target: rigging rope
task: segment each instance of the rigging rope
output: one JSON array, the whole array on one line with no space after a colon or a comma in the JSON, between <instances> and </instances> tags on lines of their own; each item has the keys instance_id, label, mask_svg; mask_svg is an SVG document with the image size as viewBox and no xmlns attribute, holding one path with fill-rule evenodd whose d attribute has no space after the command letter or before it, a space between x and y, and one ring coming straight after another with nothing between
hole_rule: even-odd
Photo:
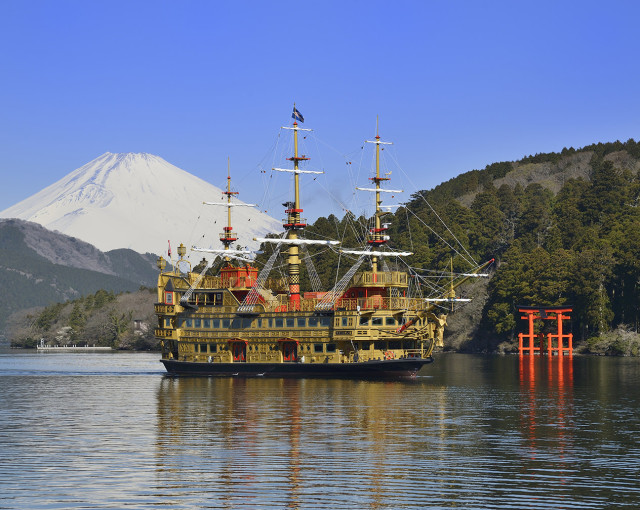
<instances>
[{"instance_id":1,"label":"rigging rope","mask_svg":"<svg viewBox=\"0 0 640 510\"><path fill-rule=\"evenodd\" d=\"M187 303L192 295L195 289L199 284L204 277L206 273L212 266L217 258L217 255L214 255L212 259L209 261L196 280L189 288L184 294L180 300L180 303Z\"/></svg>"},{"instance_id":2,"label":"rigging rope","mask_svg":"<svg viewBox=\"0 0 640 510\"><path fill-rule=\"evenodd\" d=\"M440 222L466 254L469 258L463 257L469 264L469 259L474 263L470 265L478 265L478 264L465 247L458 239L448 226L424 196L421 191L417 191L414 195L418 195L426 204ZM390 157L394 160L397 166L414 189L418 189L407 173L402 170L402 168L392 152ZM429 227L434 234L438 235L438 237L444 241L442 237L437 234ZM448 243L447 246L451 247Z\"/></svg>"},{"instance_id":3,"label":"rigging rope","mask_svg":"<svg viewBox=\"0 0 640 510\"><path fill-rule=\"evenodd\" d=\"M322 289L322 284L313 262L309 253L308 248L304 245L302 245L302 251L304 254L304 260L310 280L312 288L314 292L320 292Z\"/></svg>"},{"instance_id":4,"label":"rigging rope","mask_svg":"<svg viewBox=\"0 0 640 510\"><path fill-rule=\"evenodd\" d=\"M254 306L258 303L261 291L264 289L264 284L273 266L282 246L282 242L276 243L276 245L272 254L263 268L260 272L254 284L239 307L237 308L237 312L244 313L253 311Z\"/></svg>"},{"instance_id":5,"label":"rigging rope","mask_svg":"<svg viewBox=\"0 0 640 510\"><path fill-rule=\"evenodd\" d=\"M334 307L336 301L342 296L346 287L355 273L363 262L367 253L365 250L359 257L357 261L336 284L332 290L328 292L316 306L315 309L321 311L327 311Z\"/></svg>"},{"instance_id":6,"label":"rigging rope","mask_svg":"<svg viewBox=\"0 0 640 510\"><path fill-rule=\"evenodd\" d=\"M444 243L454 252L459 255L468 263L473 266L478 266L478 263L469 255L467 251L456 237L456 240L460 245L471 260L466 257L450 244L431 227L425 222L415 213L407 208L406 208L414 217L435 235Z\"/></svg>"}]
</instances>

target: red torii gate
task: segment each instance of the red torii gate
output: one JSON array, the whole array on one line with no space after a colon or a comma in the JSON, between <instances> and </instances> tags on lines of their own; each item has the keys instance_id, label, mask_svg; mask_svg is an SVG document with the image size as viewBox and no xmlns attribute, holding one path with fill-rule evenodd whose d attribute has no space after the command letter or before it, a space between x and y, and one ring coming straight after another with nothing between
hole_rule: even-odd
<instances>
[{"instance_id":1,"label":"red torii gate","mask_svg":"<svg viewBox=\"0 0 640 510\"><path fill-rule=\"evenodd\" d=\"M520 318L528 321L529 329L528 333L519 333L519 355L525 354L532 355L536 353L541 354L544 352L545 334L536 335L534 332L534 320L538 319L549 320L557 320L557 333L548 333L546 336L546 346L547 354L550 356L556 353L561 356L565 354L572 356L573 352L572 347L572 343L573 337L572 333L563 333L563 320L570 320L570 315L564 315L572 312L572 307L568 306L535 307L527 306L518 306L518 312L525 314ZM539 346L535 345L536 337L540 339ZM563 342L566 339L568 341L567 348ZM552 340L557 339L555 347ZM525 344L525 339L529 341Z\"/></svg>"}]
</instances>

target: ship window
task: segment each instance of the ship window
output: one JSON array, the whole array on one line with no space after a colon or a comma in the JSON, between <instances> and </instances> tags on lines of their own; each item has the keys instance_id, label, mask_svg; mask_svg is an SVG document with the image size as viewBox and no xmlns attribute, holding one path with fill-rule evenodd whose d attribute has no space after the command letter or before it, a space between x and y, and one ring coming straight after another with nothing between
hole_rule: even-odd
<instances>
[{"instance_id":1,"label":"ship window","mask_svg":"<svg viewBox=\"0 0 640 510\"><path fill-rule=\"evenodd\" d=\"M275 321L275 327L278 328L282 328L284 323L284 322L283 318L276 318Z\"/></svg>"},{"instance_id":2,"label":"ship window","mask_svg":"<svg viewBox=\"0 0 640 510\"><path fill-rule=\"evenodd\" d=\"M251 319L246 318L242 320L242 327L245 328L250 328L252 324L252 319Z\"/></svg>"},{"instance_id":3,"label":"ship window","mask_svg":"<svg viewBox=\"0 0 640 510\"><path fill-rule=\"evenodd\" d=\"M173 292L165 292L165 304L172 304L173 302Z\"/></svg>"},{"instance_id":4,"label":"ship window","mask_svg":"<svg viewBox=\"0 0 640 510\"><path fill-rule=\"evenodd\" d=\"M199 344L199 352L202 353L206 353L207 351L207 344Z\"/></svg>"},{"instance_id":5,"label":"ship window","mask_svg":"<svg viewBox=\"0 0 640 510\"><path fill-rule=\"evenodd\" d=\"M308 319L308 323L309 327L316 327L318 324L318 317L309 317Z\"/></svg>"},{"instance_id":6,"label":"ship window","mask_svg":"<svg viewBox=\"0 0 640 510\"><path fill-rule=\"evenodd\" d=\"M191 319L186 319L186 327L190 328L193 327L193 320Z\"/></svg>"},{"instance_id":7,"label":"ship window","mask_svg":"<svg viewBox=\"0 0 640 510\"><path fill-rule=\"evenodd\" d=\"M370 350L371 342L361 342L360 345L360 349L363 350L369 351Z\"/></svg>"},{"instance_id":8,"label":"ship window","mask_svg":"<svg viewBox=\"0 0 640 510\"><path fill-rule=\"evenodd\" d=\"M171 328L171 318L167 317L164 322L165 326L165 328Z\"/></svg>"},{"instance_id":9,"label":"ship window","mask_svg":"<svg viewBox=\"0 0 640 510\"><path fill-rule=\"evenodd\" d=\"M347 317L342 317L342 326L344 327L349 326L349 318Z\"/></svg>"},{"instance_id":10,"label":"ship window","mask_svg":"<svg viewBox=\"0 0 640 510\"><path fill-rule=\"evenodd\" d=\"M394 317L386 317L385 322L386 325L395 325L396 323L396 321Z\"/></svg>"},{"instance_id":11,"label":"ship window","mask_svg":"<svg viewBox=\"0 0 640 510\"><path fill-rule=\"evenodd\" d=\"M315 344L314 345L314 352L317 353L322 353L323 351L323 344L317 343Z\"/></svg>"},{"instance_id":12,"label":"ship window","mask_svg":"<svg viewBox=\"0 0 640 510\"><path fill-rule=\"evenodd\" d=\"M331 326L331 318L329 317L321 317L320 320L320 325L323 327L327 327Z\"/></svg>"},{"instance_id":13,"label":"ship window","mask_svg":"<svg viewBox=\"0 0 640 510\"><path fill-rule=\"evenodd\" d=\"M372 317L372 325L375 326L381 326L383 323L383 318L381 317Z\"/></svg>"},{"instance_id":14,"label":"ship window","mask_svg":"<svg viewBox=\"0 0 640 510\"><path fill-rule=\"evenodd\" d=\"M362 317L361 315L359 322L360 326L367 326L369 323L369 317Z\"/></svg>"},{"instance_id":15,"label":"ship window","mask_svg":"<svg viewBox=\"0 0 640 510\"><path fill-rule=\"evenodd\" d=\"M302 317L298 317L296 323L297 321L297 327L302 328L306 326L306 319Z\"/></svg>"},{"instance_id":16,"label":"ship window","mask_svg":"<svg viewBox=\"0 0 640 510\"><path fill-rule=\"evenodd\" d=\"M286 326L287 328L291 328L295 327L295 322L294 318L287 318L286 321Z\"/></svg>"},{"instance_id":17,"label":"ship window","mask_svg":"<svg viewBox=\"0 0 640 510\"><path fill-rule=\"evenodd\" d=\"M386 348L386 341L377 341L375 342L374 343L374 349L379 350L385 350Z\"/></svg>"},{"instance_id":18,"label":"ship window","mask_svg":"<svg viewBox=\"0 0 640 510\"><path fill-rule=\"evenodd\" d=\"M214 353L217 352L217 344L209 344L210 353Z\"/></svg>"},{"instance_id":19,"label":"ship window","mask_svg":"<svg viewBox=\"0 0 640 510\"><path fill-rule=\"evenodd\" d=\"M223 296L222 292L216 292L212 293L207 293L207 304L211 306L222 306L223 302Z\"/></svg>"},{"instance_id":20,"label":"ship window","mask_svg":"<svg viewBox=\"0 0 640 510\"><path fill-rule=\"evenodd\" d=\"M220 320L218 319L213 319L212 322L212 327L215 328L219 328L220 326Z\"/></svg>"},{"instance_id":21,"label":"ship window","mask_svg":"<svg viewBox=\"0 0 640 510\"><path fill-rule=\"evenodd\" d=\"M263 327L262 319L260 318L258 319L257 319L256 323L256 327L261 328Z\"/></svg>"},{"instance_id":22,"label":"ship window","mask_svg":"<svg viewBox=\"0 0 640 510\"><path fill-rule=\"evenodd\" d=\"M201 319L195 319L194 322L194 327L199 328L201 327Z\"/></svg>"},{"instance_id":23,"label":"ship window","mask_svg":"<svg viewBox=\"0 0 640 510\"><path fill-rule=\"evenodd\" d=\"M231 328L238 329L243 325L241 319L236 318L231 321Z\"/></svg>"},{"instance_id":24,"label":"ship window","mask_svg":"<svg viewBox=\"0 0 640 510\"><path fill-rule=\"evenodd\" d=\"M326 351L329 352L335 352L336 350L336 344L334 343L328 343L326 346Z\"/></svg>"},{"instance_id":25,"label":"ship window","mask_svg":"<svg viewBox=\"0 0 640 510\"><path fill-rule=\"evenodd\" d=\"M389 349L400 349L401 347L401 341L399 340L391 340L393 341L389 341Z\"/></svg>"},{"instance_id":26,"label":"ship window","mask_svg":"<svg viewBox=\"0 0 640 510\"><path fill-rule=\"evenodd\" d=\"M222 322L222 328L227 329L229 328L231 323L230 319L223 319Z\"/></svg>"},{"instance_id":27,"label":"ship window","mask_svg":"<svg viewBox=\"0 0 640 510\"><path fill-rule=\"evenodd\" d=\"M416 347L416 345L415 341L408 340L403 342L403 348L406 349L415 349Z\"/></svg>"},{"instance_id":28,"label":"ship window","mask_svg":"<svg viewBox=\"0 0 640 510\"><path fill-rule=\"evenodd\" d=\"M360 290L358 292L358 296L359 298L363 298L364 296L364 291Z\"/></svg>"},{"instance_id":29,"label":"ship window","mask_svg":"<svg viewBox=\"0 0 640 510\"><path fill-rule=\"evenodd\" d=\"M211 328L210 327L210 323L211 323L210 319L203 319L203 327L207 329Z\"/></svg>"}]
</instances>

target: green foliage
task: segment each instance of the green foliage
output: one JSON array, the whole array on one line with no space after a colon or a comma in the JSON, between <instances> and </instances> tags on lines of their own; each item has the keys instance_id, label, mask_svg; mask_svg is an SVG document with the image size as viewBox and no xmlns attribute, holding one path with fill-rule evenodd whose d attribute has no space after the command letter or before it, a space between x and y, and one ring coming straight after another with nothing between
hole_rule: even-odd
<instances>
[{"instance_id":1,"label":"green foliage","mask_svg":"<svg viewBox=\"0 0 640 510\"><path fill-rule=\"evenodd\" d=\"M34 347L43 339L49 344L62 345L71 343L110 346L120 349L132 349L149 350L157 348L157 343L153 335L153 326L156 322L153 306L156 298L154 289L144 288L137 292L115 294L109 291L100 290L93 294L69 302L53 304L41 309L35 314L24 312L11 317L9 332L11 345L15 347ZM134 330L134 318L144 323L144 329Z\"/></svg>"},{"instance_id":2,"label":"green foliage","mask_svg":"<svg viewBox=\"0 0 640 510\"><path fill-rule=\"evenodd\" d=\"M640 356L640 334L631 330L627 325L620 325L615 330L592 337L587 342L587 351L595 354L606 355L631 356Z\"/></svg>"},{"instance_id":3,"label":"green foliage","mask_svg":"<svg viewBox=\"0 0 640 510\"><path fill-rule=\"evenodd\" d=\"M601 335L621 324L627 324L636 332L640 327L640 180L636 169L640 166L640 144L630 139L626 142L595 144L581 149L565 148L561 153L539 154L525 158L515 164L521 169L525 164L546 165L548 175L560 174L581 153L590 154L588 179L577 178L562 179L562 186L555 196L547 186L534 182L525 187L503 184L496 190L493 180L507 176L515 166L499 163L487 166L484 171L473 170L442 184L429 192L415 193L407 208L431 226L438 221L423 201L423 195L437 209L444 222L455 228L456 236L466 240L471 253L477 260L498 257L495 274L490 282L480 330L498 344L511 345L520 323L516 309L517 305L573 305L574 334L583 339ZM396 214L396 220L401 223L392 234L401 237L400 246L418 253L411 264L423 267L442 267L447 251L436 247L434 237L424 226L401 217L411 215L400 209ZM473 192L474 198L467 210L454 199Z\"/></svg>"},{"instance_id":4,"label":"green foliage","mask_svg":"<svg viewBox=\"0 0 640 510\"><path fill-rule=\"evenodd\" d=\"M51 328L52 324L56 321L65 305L64 303L55 303L55 304L45 307L43 311L39 315L35 323L36 327L42 331L47 331Z\"/></svg>"}]
</instances>

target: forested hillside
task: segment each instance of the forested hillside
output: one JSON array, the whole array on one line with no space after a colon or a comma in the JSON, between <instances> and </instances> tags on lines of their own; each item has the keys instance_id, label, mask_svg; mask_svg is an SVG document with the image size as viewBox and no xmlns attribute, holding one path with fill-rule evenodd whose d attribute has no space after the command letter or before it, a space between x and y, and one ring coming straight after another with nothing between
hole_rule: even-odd
<instances>
[{"instance_id":1,"label":"forested hillside","mask_svg":"<svg viewBox=\"0 0 640 510\"><path fill-rule=\"evenodd\" d=\"M431 190L414 194L410 203L384 218L389 222L392 248L412 250L411 265L416 267L447 269L453 251L424 225L436 226L440 224L434 209L477 262L496 258L488 288L477 291L481 306L476 302L468 320L463 318L465 309L452 315L450 322L462 321L469 324L466 340L453 346L462 349L492 351L501 343L514 341L520 326L516 305L574 305L573 332L577 340L585 340L619 327L637 331L639 321L640 241L640 144L631 141L597 144L580 149L565 149L560 153L539 154L514 162L493 163L484 169L467 172ZM343 218L321 218L306 229L306 235L341 239L347 247L362 242L368 221L348 214ZM336 252L314 250L314 262L323 281L333 283L339 258ZM459 256L453 258L454 270L467 270ZM303 267L303 287L310 287Z\"/></svg>"},{"instance_id":2,"label":"forested hillside","mask_svg":"<svg viewBox=\"0 0 640 510\"><path fill-rule=\"evenodd\" d=\"M136 292L115 294L109 291L101 290L77 299L28 310L23 310L12 315L8 321L8 335L13 347L33 347L42 341L49 345L88 345L107 346L118 349L152 350L158 348L154 335L154 328L157 322L153 305L157 298L156 289L143 288Z\"/></svg>"},{"instance_id":3,"label":"forested hillside","mask_svg":"<svg viewBox=\"0 0 640 510\"><path fill-rule=\"evenodd\" d=\"M637 331L639 319L640 240L640 182L638 171L640 164L640 144L631 139L625 143L620 142L592 145L579 150L565 149L562 153L538 154L514 163L496 163L481 171L468 172L423 194L461 238L467 240L470 252L480 261L494 256L497 260L495 272L489 284L487 298L474 344L477 348L494 349L498 342L513 339L520 321L515 310L517 305L574 305L573 334L582 340L624 325ZM441 266L446 255L430 249L428 236L404 235L411 227L415 233L420 229L416 221L398 222L404 211L398 211L394 225L398 247L407 247L407 237L426 262ZM406 206L428 223L436 220L420 196ZM461 199L469 199L469 206L464 206Z\"/></svg>"},{"instance_id":4,"label":"forested hillside","mask_svg":"<svg viewBox=\"0 0 640 510\"><path fill-rule=\"evenodd\" d=\"M59 233L50 231L37 224L16 219L0 219L0 293L5 297L3 306L0 310L0 338L2 336L6 319L14 312L24 309L72 299L95 292L100 289L117 292L137 290L141 285L152 286L157 279L157 270L154 266L155 256L150 254L142 255L130 250L114 250L105 254L88 243Z\"/></svg>"}]
</instances>

